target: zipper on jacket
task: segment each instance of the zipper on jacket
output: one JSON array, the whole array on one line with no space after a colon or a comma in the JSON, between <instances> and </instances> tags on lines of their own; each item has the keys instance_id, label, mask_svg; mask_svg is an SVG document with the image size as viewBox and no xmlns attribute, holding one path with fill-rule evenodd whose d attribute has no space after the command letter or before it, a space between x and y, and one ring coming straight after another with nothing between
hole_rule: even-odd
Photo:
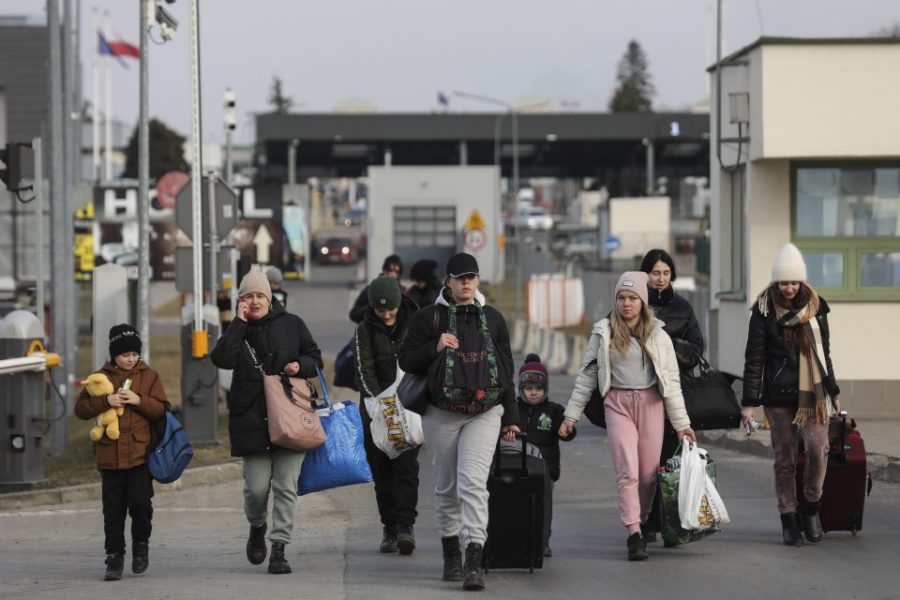
<instances>
[{"instance_id":1,"label":"zipper on jacket","mask_svg":"<svg viewBox=\"0 0 900 600\"><path fill-rule=\"evenodd\" d=\"M787 358L784 358L781 366L778 370L773 377L772 382L774 383L782 372L786 366Z\"/></svg>"}]
</instances>

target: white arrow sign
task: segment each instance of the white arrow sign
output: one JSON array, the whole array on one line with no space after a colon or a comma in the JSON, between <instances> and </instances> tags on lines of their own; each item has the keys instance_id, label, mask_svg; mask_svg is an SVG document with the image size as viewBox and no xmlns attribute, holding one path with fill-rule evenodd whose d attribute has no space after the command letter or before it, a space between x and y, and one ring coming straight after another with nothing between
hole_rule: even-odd
<instances>
[{"instance_id":1,"label":"white arrow sign","mask_svg":"<svg viewBox=\"0 0 900 600\"><path fill-rule=\"evenodd\" d=\"M268 229L264 223L261 223L253 239L253 241L256 247L256 262L266 264L268 264L270 259L270 247L273 241Z\"/></svg>"}]
</instances>

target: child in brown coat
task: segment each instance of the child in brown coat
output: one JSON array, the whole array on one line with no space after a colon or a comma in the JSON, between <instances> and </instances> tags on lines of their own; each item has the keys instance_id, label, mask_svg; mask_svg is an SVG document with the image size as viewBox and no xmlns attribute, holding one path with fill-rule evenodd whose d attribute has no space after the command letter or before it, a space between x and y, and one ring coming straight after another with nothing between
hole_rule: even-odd
<instances>
[{"instance_id":1,"label":"child in brown coat","mask_svg":"<svg viewBox=\"0 0 900 600\"><path fill-rule=\"evenodd\" d=\"M138 333L131 325L122 324L111 327L109 347L110 359L100 370L110 381L116 391L106 396L91 396L87 389L83 389L76 402L74 412L80 418L86 420L93 419L111 407L124 407L124 412L119 418L119 437L114 440L104 434L96 443L97 466L102 476L102 501L104 521L106 561L105 581L121 579L124 566L125 546L124 530L126 513L130 513L133 549L132 570L135 574L143 573L149 565L149 541L151 530L153 486L145 461L148 454L151 437L151 423L163 419L170 405L158 373L140 359L142 343Z\"/></svg>"}]
</instances>

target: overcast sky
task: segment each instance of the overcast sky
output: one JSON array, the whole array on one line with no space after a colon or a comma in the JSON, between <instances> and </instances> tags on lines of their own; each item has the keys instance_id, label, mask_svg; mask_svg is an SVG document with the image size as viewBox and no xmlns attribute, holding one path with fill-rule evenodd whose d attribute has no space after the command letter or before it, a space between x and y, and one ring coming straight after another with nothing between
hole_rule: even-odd
<instances>
[{"instance_id":1,"label":"overcast sky","mask_svg":"<svg viewBox=\"0 0 900 600\"><path fill-rule=\"evenodd\" d=\"M460 90L495 97L516 104L545 98L563 110L605 111L614 86L615 70L629 39L637 39L645 49L657 94L653 105L659 110L687 108L706 98L705 67L714 60L715 1L706 0L320 0L207 0L200 5L203 140L222 141L222 94L228 85L235 91L239 111L237 141L250 142L252 113L269 110L267 99L273 75L283 78L285 92L294 98L296 111L327 111L351 98L370 102L383 112L434 110L438 91ZM808 37L865 36L900 21L900 3L896 0L725 0L725 51L734 51L762 35ZM190 1L178 0L165 6L179 22L174 41L150 47L150 113L186 136L190 131ZM82 0L81 39L85 99L91 98L92 16L109 10L113 37L139 45L139 0ZM138 61L127 59L129 69L113 63L114 114L131 124L138 113ZM1 0L0 15L43 15L45 0ZM451 111L496 111L497 107L452 97ZM159 40L158 27L150 35Z\"/></svg>"}]
</instances>

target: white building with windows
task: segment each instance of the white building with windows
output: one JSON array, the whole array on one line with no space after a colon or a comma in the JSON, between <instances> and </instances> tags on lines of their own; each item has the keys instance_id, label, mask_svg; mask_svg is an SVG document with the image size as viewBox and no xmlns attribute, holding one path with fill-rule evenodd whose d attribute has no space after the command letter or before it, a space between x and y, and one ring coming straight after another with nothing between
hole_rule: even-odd
<instances>
[{"instance_id":1,"label":"white building with windows","mask_svg":"<svg viewBox=\"0 0 900 600\"><path fill-rule=\"evenodd\" d=\"M712 237L710 343L711 359L725 372L742 374L750 304L770 282L770 268L778 249L789 240L802 249L810 282L830 304L831 352L844 406L856 416L900 418L900 368L898 364L900 333L900 74L900 39L803 39L763 38L723 60L720 72L710 68L712 87L711 117Z\"/></svg>"}]
</instances>

